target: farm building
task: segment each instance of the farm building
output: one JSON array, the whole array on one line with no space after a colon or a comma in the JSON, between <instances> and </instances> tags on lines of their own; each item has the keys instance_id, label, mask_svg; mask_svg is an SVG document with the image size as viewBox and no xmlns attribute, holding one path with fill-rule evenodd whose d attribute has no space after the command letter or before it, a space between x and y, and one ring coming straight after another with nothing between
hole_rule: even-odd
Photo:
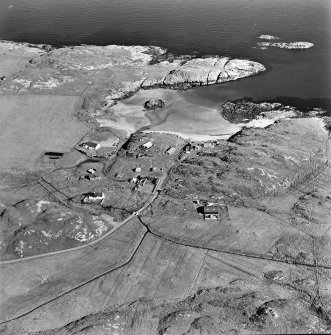
<instances>
[{"instance_id":1,"label":"farm building","mask_svg":"<svg viewBox=\"0 0 331 335\"><path fill-rule=\"evenodd\" d=\"M150 141L146 142L146 143L142 145L142 147L148 149L152 147L153 145L154 144Z\"/></svg>"},{"instance_id":2,"label":"farm building","mask_svg":"<svg viewBox=\"0 0 331 335\"><path fill-rule=\"evenodd\" d=\"M86 143L82 143L80 146L86 149L91 150L98 150L100 148L100 144L99 143L91 142L84 142Z\"/></svg>"},{"instance_id":3,"label":"farm building","mask_svg":"<svg viewBox=\"0 0 331 335\"><path fill-rule=\"evenodd\" d=\"M164 153L171 155L175 153L176 149L175 147L171 146L166 150L166 152Z\"/></svg>"},{"instance_id":4,"label":"farm building","mask_svg":"<svg viewBox=\"0 0 331 335\"><path fill-rule=\"evenodd\" d=\"M63 156L63 153L61 152L55 152L47 151L49 152L45 152L45 156L46 156L50 159L58 159Z\"/></svg>"}]
</instances>

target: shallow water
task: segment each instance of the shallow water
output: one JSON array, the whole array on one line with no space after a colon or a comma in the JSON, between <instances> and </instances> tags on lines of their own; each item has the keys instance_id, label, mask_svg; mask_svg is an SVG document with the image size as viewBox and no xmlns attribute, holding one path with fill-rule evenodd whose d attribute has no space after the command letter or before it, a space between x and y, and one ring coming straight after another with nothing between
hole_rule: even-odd
<instances>
[{"instance_id":1,"label":"shallow water","mask_svg":"<svg viewBox=\"0 0 331 335\"><path fill-rule=\"evenodd\" d=\"M268 71L260 76L235 82L198 89L183 94L188 99L196 99L197 103L212 105L234 98L249 96L258 100L271 99L282 97L283 101L291 101L296 104L330 107L331 88L330 81L331 40L330 17L330 0L152 0L28 0L1 0L0 5L0 39L60 45L77 44L81 43L102 45L113 44L125 44L160 45L175 53L217 54L248 58L259 61L267 66ZM272 34L280 37L285 41L308 41L316 44L313 48L301 51L285 50L273 48L266 50L255 49L259 34Z\"/></svg>"}]
</instances>

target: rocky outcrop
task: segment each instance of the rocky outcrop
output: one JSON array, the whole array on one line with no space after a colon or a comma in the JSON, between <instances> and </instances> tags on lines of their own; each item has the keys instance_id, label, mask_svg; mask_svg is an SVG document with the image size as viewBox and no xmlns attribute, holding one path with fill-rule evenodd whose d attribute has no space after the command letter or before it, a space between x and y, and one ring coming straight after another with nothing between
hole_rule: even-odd
<instances>
[{"instance_id":1,"label":"rocky outcrop","mask_svg":"<svg viewBox=\"0 0 331 335\"><path fill-rule=\"evenodd\" d=\"M183 83L188 83L192 85L206 85L224 82L227 81L234 80L252 75L265 70L263 65L248 60L230 59L227 57L211 57L209 58L198 59L200 58L190 60L167 74L163 81L163 86L174 86Z\"/></svg>"},{"instance_id":2,"label":"rocky outcrop","mask_svg":"<svg viewBox=\"0 0 331 335\"><path fill-rule=\"evenodd\" d=\"M85 335L100 334L105 334L104 329L108 330L119 329L119 332L110 332L114 334L129 334L135 331L142 334L156 334L160 335L173 334L180 335L213 334L267 334L288 332L295 333L324 333L327 328L327 324L322 317L318 318L308 304L288 298L284 299L277 291L268 294L264 282L258 288L257 283L248 285L242 278L231 285L200 289L185 299L169 303L157 303L151 299L142 299L120 307L93 314L72 322L63 327L47 332L47 334L77 334L83 331ZM283 296L287 290L284 284Z\"/></svg>"},{"instance_id":3,"label":"rocky outcrop","mask_svg":"<svg viewBox=\"0 0 331 335\"><path fill-rule=\"evenodd\" d=\"M0 247L0 260L7 260L32 256L39 254L60 250L72 248L93 241L111 229L111 225L100 217L68 208L47 200L25 200L13 206L4 207L2 214L2 221L5 233L4 233Z\"/></svg>"},{"instance_id":4,"label":"rocky outcrop","mask_svg":"<svg viewBox=\"0 0 331 335\"><path fill-rule=\"evenodd\" d=\"M310 48L314 46L314 44L309 42L300 41L298 42L288 42L290 43L284 42L260 42L256 44L262 48L273 47L275 47L283 49L306 49Z\"/></svg>"},{"instance_id":5,"label":"rocky outcrop","mask_svg":"<svg viewBox=\"0 0 331 335\"><path fill-rule=\"evenodd\" d=\"M229 101L222 105L219 109L220 114L228 121L232 123L239 124L243 127L250 128L264 128L282 119L306 117L310 117L325 116L326 111L320 108L314 108L310 110L301 111L292 106L286 105L279 103L263 102L257 103L248 98Z\"/></svg>"},{"instance_id":6,"label":"rocky outcrop","mask_svg":"<svg viewBox=\"0 0 331 335\"><path fill-rule=\"evenodd\" d=\"M134 93L138 90L156 87L163 87L175 89L187 89L197 85L207 85L234 80L250 76L265 70L263 65L254 61L239 59L231 59L227 57L212 56L203 58L195 58L191 56L175 56L168 53L162 48L151 46L120 46L116 45L102 46L89 46L85 45L72 47L65 47L54 49L48 46L17 44L13 42L0 42L0 50L5 49L10 57L18 48L22 54L26 53L30 58L24 70L11 75L6 82L1 85L1 92L6 93L47 93L51 88L55 94L83 94L86 107L108 109L118 101Z\"/></svg>"},{"instance_id":7,"label":"rocky outcrop","mask_svg":"<svg viewBox=\"0 0 331 335\"><path fill-rule=\"evenodd\" d=\"M262 35L261 36L260 34L259 39L270 40L279 40L280 38L276 36L264 34Z\"/></svg>"},{"instance_id":8,"label":"rocky outcrop","mask_svg":"<svg viewBox=\"0 0 331 335\"><path fill-rule=\"evenodd\" d=\"M303 115L301 112L294 107L289 106L285 106L279 103L272 103L266 102L258 103L254 102L250 99L244 98L246 99L241 99L227 102L220 107L220 114L227 120L233 123L247 123L252 120L257 119L268 119L275 120L292 117L299 117Z\"/></svg>"},{"instance_id":9,"label":"rocky outcrop","mask_svg":"<svg viewBox=\"0 0 331 335\"><path fill-rule=\"evenodd\" d=\"M169 181L163 187L163 194L178 199L187 199L188 194L194 194L203 199L213 193L215 197L221 194L225 197L226 203L230 204L233 196L238 196L242 199L253 198L264 198L266 194L279 196L291 191L317 174L326 166L328 153L325 149L328 137L324 121L318 118L297 118L276 123L265 129L259 129L245 128L231 137L225 144L216 145L212 148L202 149L195 155L191 155L184 159L168 173Z\"/></svg>"},{"instance_id":10,"label":"rocky outcrop","mask_svg":"<svg viewBox=\"0 0 331 335\"><path fill-rule=\"evenodd\" d=\"M164 108L166 105L165 101L164 101L161 99L152 99L145 102L144 107L147 110L155 110L160 108Z\"/></svg>"}]
</instances>

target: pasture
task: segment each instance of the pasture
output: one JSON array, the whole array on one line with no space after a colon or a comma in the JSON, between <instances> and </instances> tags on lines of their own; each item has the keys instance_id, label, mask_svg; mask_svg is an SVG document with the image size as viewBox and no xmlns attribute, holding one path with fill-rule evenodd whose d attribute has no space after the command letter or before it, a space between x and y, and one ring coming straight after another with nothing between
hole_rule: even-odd
<instances>
[{"instance_id":1,"label":"pasture","mask_svg":"<svg viewBox=\"0 0 331 335\"><path fill-rule=\"evenodd\" d=\"M70 150L89 129L78 121L73 114L79 101L79 97L70 96L35 95L29 94L27 95L12 95L0 96L0 169L32 169L36 160L45 151L54 151L65 152Z\"/></svg>"},{"instance_id":2,"label":"pasture","mask_svg":"<svg viewBox=\"0 0 331 335\"><path fill-rule=\"evenodd\" d=\"M39 308L11 325L13 331L34 331L42 329L50 329L63 326L68 323L81 318L87 315L129 304L140 299L152 300L157 305L167 302L178 302L194 294L201 288L220 286L226 287L238 281L249 292L255 284L257 290L268 289L261 280L266 272L283 271L289 281L294 280L298 277L311 275L305 268L297 268L293 265L257 259L249 259L236 255L229 255L180 245L157 238L151 234L147 234L132 260L124 266L106 274L67 294ZM289 293L278 289L274 287L272 295L287 297ZM99 270L99 264L94 264L95 275ZM90 277L93 269L90 262ZM145 333L139 329L136 334ZM143 321L139 328L145 326Z\"/></svg>"}]
</instances>

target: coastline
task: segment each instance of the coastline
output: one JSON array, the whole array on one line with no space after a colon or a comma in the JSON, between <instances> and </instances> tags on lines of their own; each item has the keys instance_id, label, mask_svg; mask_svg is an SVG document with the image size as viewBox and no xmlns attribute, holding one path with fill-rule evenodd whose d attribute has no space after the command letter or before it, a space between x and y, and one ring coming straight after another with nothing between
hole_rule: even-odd
<instances>
[{"instance_id":1,"label":"coastline","mask_svg":"<svg viewBox=\"0 0 331 335\"><path fill-rule=\"evenodd\" d=\"M107 118L112 129L123 130L128 136L142 126L148 125L148 120L142 111L134 114L125 110L123 115L113 112L113 108L118 102L134 95L140 90L147 90L151 92L157 88L165 88L175 90L184 90L197 86L204 86L241 79L264 72L266 69L262 64L248 60L217 56L207 56L200 58L193 56L175 56L167 53L165 49L153 46L127 46L111 45L102 47L86 45L70 47L54 48L48 45L38 45L5 41L0 43L3 55L11 57L11 62L25 63L25 69L15 72L15 65L12 73L5 73L6 81L2 81L0 88L0 94L46 94L67 95L82 95L84 100L83 108L93 119L95 111L99 115L96 119L102 120L101 125L107 125Z\"/></svg>"}]
</instances>

